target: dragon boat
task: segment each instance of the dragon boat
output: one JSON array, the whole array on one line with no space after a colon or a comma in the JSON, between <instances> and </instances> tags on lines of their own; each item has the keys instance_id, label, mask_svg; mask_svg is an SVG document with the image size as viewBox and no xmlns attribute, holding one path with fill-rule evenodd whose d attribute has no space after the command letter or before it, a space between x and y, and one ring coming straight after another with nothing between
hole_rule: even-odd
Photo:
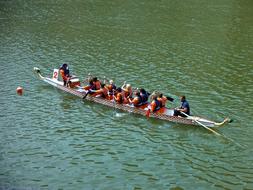
<instances>
[{"instance_id":1,"label":"dragon boat","mask_svg":"<svg viewBox=\"0 0 253 190\"><path fill-rule=\"evenodd\" d=\"M64 86L63 81L59 80L58 75L59 70L54 68L53 77L46 77L42 76L40 69L36 67L33 68L35 72L41 80L56 88L73 95L81 98L85 100L85 101L89 101L104 105L112 108L117 109L136 114L147 116L148 107L150 103L137 107L130 104L119 104L115 102L113 98L107 98L97 97L91 94L87 94L87 91L83 89L80 85L80 81L76 76L72 76L70 80L71 82L69 86ZM188 116L186 117L174 116L174 109L165 107L164 107L155 112L150 112L149 117L176 123L188 125L203 126L208 129L214 131L210 128L215 128L220 127L224 125L229 122L230 122L230 118L226 118L221 122L217 122L197 116Z\"/></svg>"}]
</instances>

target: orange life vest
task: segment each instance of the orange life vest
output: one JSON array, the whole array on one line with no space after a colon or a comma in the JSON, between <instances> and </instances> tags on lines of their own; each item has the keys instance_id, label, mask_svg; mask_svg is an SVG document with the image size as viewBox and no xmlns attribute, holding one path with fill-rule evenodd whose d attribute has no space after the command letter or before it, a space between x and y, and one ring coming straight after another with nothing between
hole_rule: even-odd
<instances>
[{"instance_id":1,"label":"orange life vest","mask_svg":"<svg viewBox=\"0 0 253 190\"><path fill-rule=\"evenodd\" d=\"M153 100L150 105L151 107L151 111L154 112L160 109L160 102L157 100Z\"/></svg>"},{"instance_id":2,"label":"orange life vest","mask_svg":"<svg viewBox=\"0 0 253 190\"><path fill-rule=\"evenodd\" d=\"M92 94L95 96L100 95L104 98L107 98L108 96L108 89L104 87L105 88L102 88L98 90L97 90Z\"/></svg>"},{"instance_id":3,"label":"orange life vest","mask_svg":"<svg viewBox=\"0 0 253 190\"><path fill-rule=\"evenodd\" d=\"M99 90L101 87L101 82L98 80L94 82L93 83L95 89L93 90Z\"/></svg>"},{"instance_id":4,"label":"orange life vest","mask_svg":"<svg viewBox=\"0 0 253 190\"><path fill-rule=\"evenodd\" d=\"M68 76L64 74L66 73L65 72L64 69L60 69L60 73L62 77L63 80L66 81L68 80Z\"/></svg>"},{"instance_id":5,"label":"orange life vest","mask_svg":"<svg viewBox=\"0 0 253 190\"><path fill-rule=\"evenodd\" d=\"M105 86L102 90L103 95L102 93L102 95L104 98L108 97L108 90Z\"/></svg>"},{"instance_id":6,"label":"orange life vest","mask_svg":"<svg viewBox=\"0 0 253 190\"><path fill-rule=\"evenodd\" d=\"M165 107L167 99L167 98L163 96L156 99L160 102L160 107Z\"/></svg>"},{"instance_id":7,"label":"orange life vest","mask_svg":"<svg viewBox=\"0 0 253 190\"><path fill-rule=\"evenodd\" d=\"M131 102L132 102L134 106L140 106L141 104L141 97L139 96L135 97Z\"/></svg>"},{"instance_id":8,"label":"orange life vest","mask_svg":"<svg viewBox=\"0 0 253 190\"><path fill-rule=\"evenodd\" d=\"M120 104L122 104L124 100L122 93L117 93L116 98L115 96L115 101Z\"/></svg>"}]
</instances>

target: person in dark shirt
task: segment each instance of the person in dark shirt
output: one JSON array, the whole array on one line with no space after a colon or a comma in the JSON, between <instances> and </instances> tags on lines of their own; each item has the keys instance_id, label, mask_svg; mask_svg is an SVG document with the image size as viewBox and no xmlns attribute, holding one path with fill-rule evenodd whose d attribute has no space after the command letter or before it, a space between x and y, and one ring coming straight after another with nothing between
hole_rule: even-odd
<instances>
[{"instance_id":1,"label":"person in dark shirt","mask_svg":"<svg viewBox=\"0 0 253 190\"><path fill-rule=\"evenodd\" d=\"M190 115L190 107L188 101L187 101L185 96L181 96L180 98L181 102L181 106L180 107L175 109L174 112L174 116L188 117L186 116L189 115Z\"/></svg>"},{"instance_id":2,"label":"person in dark shirt","mask_svg":"<svg viewBox=\"0 0 253 190\"><path fill-rule=\"evenodd\" d=\"M148 92L147 93L145 89L141 88L140 90L141 104L143 105L148 103L148 99L150 94Z\"/></svg>"},{"instance_id":3,"label":"person in dark shirt","mask_svg":"<svg viewBox=\"0 0 253 190\"><path fill-rule=\"evenodd\" d=\"M60 67L59 71L60 69L60 73L61 75L63 80L64 86L68 86L68 84L70 81L69 82L70 78L70 73L68 65L65 63Z\"/></svg>"}]
</instances>

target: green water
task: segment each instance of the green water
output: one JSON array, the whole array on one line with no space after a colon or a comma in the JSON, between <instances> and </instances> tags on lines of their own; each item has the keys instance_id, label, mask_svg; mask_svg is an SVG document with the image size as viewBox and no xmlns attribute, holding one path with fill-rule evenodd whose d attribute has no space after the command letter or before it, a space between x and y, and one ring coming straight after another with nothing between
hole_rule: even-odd
<instances>
[{"instance_id":1,"label":"green water","mask_svg":"<svg viewBox=\"0 0 253 190\"><path fill-rule=\"evenodd\" d=\"M1 0L0 5L0 83L1 91L0 102L1 106L0 119L0 189L151 189L253 189L253 164L252 142L253 131L252 112L253 76L253 0L176 1L168 0L150 1L92 0L59 1L13 1ZM203 128L170 123L122 112L82 100L55 89L40 81L33 73L33 67L39 67L44 75L51 76L52 70L64 62L68 62L72 73L83 79L89 72L97 76L111 78L119 85L126 81L136 87L144 87L150 91L159 90L175 98L182 94L186 95L194 114L220 121L227 116L233 118L234 122L216 131L233 140L216 136ZM21 85L24 89L24 96L16 96L16 87ZM168 102L168 107L176 107ZM178 98L175 104L179 104Z\"/></svg>"}]
</instances>

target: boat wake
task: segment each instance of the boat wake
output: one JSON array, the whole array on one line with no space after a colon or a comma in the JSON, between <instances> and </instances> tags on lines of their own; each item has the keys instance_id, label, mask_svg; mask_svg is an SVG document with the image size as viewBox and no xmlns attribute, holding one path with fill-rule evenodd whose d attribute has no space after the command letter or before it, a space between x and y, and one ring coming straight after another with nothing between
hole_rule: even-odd
<instances>
[{"instance_id":1,"label":"boat wake","mask_svg":"<svg viewBox=\"0 0 253 190\"><path fill-rule=\"evenodd\" d=\"M125 116L127 114L123 113L115 113L115 115L114 116L118 118L121 118Z\"/></svg>"}]
</instances>

